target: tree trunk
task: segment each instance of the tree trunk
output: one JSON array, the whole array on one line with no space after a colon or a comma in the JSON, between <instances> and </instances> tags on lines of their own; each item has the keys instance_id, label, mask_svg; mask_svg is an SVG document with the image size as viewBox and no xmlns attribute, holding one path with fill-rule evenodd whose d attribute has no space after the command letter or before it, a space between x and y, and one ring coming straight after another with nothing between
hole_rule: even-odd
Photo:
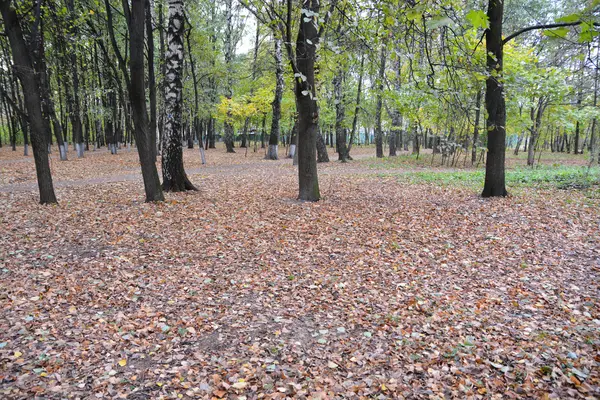
<instances>
[{"instance_id":1,"label":"tree trunk","mask_svg":"<svg viewBox=\"0 0 600 400\"><path fill-rule=\"evenodd\" d=\"M47 150L47 136L44 128L38 81L35 74L27 46L25 42L17 14L14 8L10 7L10 0L0 0L0 7L6 32L12 51L14 66L14 72L21 83L25 99L25 104L31 127L31 135L40 199L40 204L58 203L54 192Z\"/></svg>"},{"instance_id":2,"label":"tree trunk","mask_svg":"<svg viewBox=\"0 0 600 400\"><path fill-rule=\"evenodd\" d=\"M145 0L131 0L131 11L128 23L130 35L130 85L129 96L132 109L134 128L134 134L141 166L147 202L158 201L165 201L151 147L146 104L144 75L144 38L145 16ZM127 15L129 10L125 10Z\"/></svg>"},{"instance_id":3,"label":"tree trunk","mask_svg":"<svg viewBox=\"0 0 600 400\"><path fill-rule=\"evenodd\" d=\"M401 134L401 129L403 121L402 122L402 117L399 111L395 110L392 114L392 126L390 132L389 141L388 146L389 144L389 157L393 157L397 156L397 136Z\"/></svg>"},{"instance_id":4,"label":"tree trunk","mask_svg":"<svg viewBox=\"0 0 600 400\"><path fill-rule=\"evenodd\" d=\"M319 13L320 5L318 0L303 0L302 10L308 10L310 14L302 12L300 16L300 22L296 44L296 54L297 72L303 76L295 78L295 93L298 116L298 155L299 199L307 201L318 201L320 197L317 169L316 147L319 113L316 97L314 69L316 48L319 38L316 17ZM288 2L288 12L291 12L290 0Z\"/></svg>"},{"instance_id":5,"label":"tree trunk","mask_svg":"<svg viewBox=\"0 0 600 400\"><path fill-rule=\"evenodd\" d=\"M288 158L294 158L294 157L296 153L297 142L298 126L298 120L296 119L289 135L289 144Z\"/></svg>"},{"instance_id":6,"label":"tree trunk","mask_svg":"<svg viewBox=\"0 0 600 400\"><path fill-rule=\"evenodd\" d=\"M573 154L577 155L578 153L579 155L580 139L580 122L578 121L577 120L576 125L575 134L573 146L574 149Z\"/></svg>"},{"instance_id":7,"label":"tree trunk","mask_svg":"<svg viewBox=\"0 0 600 400\"><path fill-rule=\"evenodd\" d=\"M377 158L383 158L383 142L382 119L383 96L386 62L386 49L385 42L381 44L380 66L378 80L375 117L375 133L376 155Z\"/></svg>"},{"instance_id":8,"label":"tree trunk","mask_svg":"<svg viewBox=\"0 0 600 400\"><path fill-rule=\"evenodd\" d=\"M339 161L343 162L347 162L346 130L344 126L345 112L344 98L342 84L343 84L344 76L343 70L340 66L333 80L333 84L335 107L336 114L335 125L337 149Z\"/></svg>"},{"instance_id":9,"label":"tree trunk","mask_svg":"<svg viewBox=\"0 0 600 400\"><path fill-rule=\"evenodd\" d=\"M485 101L487 113L488 147L484 188L482 192L482 197L507 196L505 181L505 165L506 113L502 79L503 73L503 53L502 30L504 1L500 0L489 0L487 14L489 21L489 28L486 32L487 67L489 75L486 81L486 88Z\"/></svg>"},{"instance_id":10,"label":"tree trunk","mask_svg":"<svg viewBox=\"0 0 600 400\"><path fill-rule=\"evenodd\" d=\"M145 18L146 30L147 58L148 62L148 82L149 94L150 112L149 143L153 158L156 160L157 150L157 111L156 88L156 83L154 63L154 41L152 21L152 8L150 0L146 0L146 20Z\"/></svg>"},{"instance_id":11,"label":"tree trunk","mask_svg":"<svg viewBox=\"0 0 600 400\"><path fill-rule=\"evenodd\" d=\"M320 127L317 127L317 136L316 140L317 156L317 163L325 163L330 161L329 158L325 141L321 133L321 131Z\"/></svg>"},{"instance_id":12,"label":"tree trunk","mask_svg":"<svg viewBox=\"0 0 600 400\"><path fill-rule=\"evenodd\" d=\"M360 110L360 106L363 80L365 55L361 55L361 60L359 77L358 84L356 99L355 111L352 124L352 128L348 145L347 155L349 159L351 159L350 152L355 139L356 131L357 133L358 118Z\"/></svg>"},{"instance_id":13,"label":"tree trunk","mask_svg":"<svg viewBox=\"0 0 600 400\"><path fill-rule=\"evenodd\" d=\"M73 142L74 142L78 158L82 158L84 155L83 138L83 131L80 113L80 98L79 77L77 59L78 52L76 48L66 49L69 54L72 86L73 90L72 95L69 100L71 103L71 112L70 116L73 133ZM67 5L69 12L69 21L70 27L71 45L75 47L78 40L78 34L75 21L77 17L74 4L74 0L68 0Z\"/></svg>"},{"instance_id":14,"label":"tree trunk","mask_svg":"<svg viewBox=\"0 0 600 400\"><path fill-rule=\"evenodd\" d=\"M224 54L226 69L226 99L231 100L233 96L233 58L234 54L233 37L233 0L225 0L226 21L224 40ZM225 144L227 153L235 153L234 146L234 127L227 119L224 124L224 135L223 139ZM228 111L228 119L232 116Z\"/></svg>"},{"instance_id":15,"label":"tree trunk","mask_svg":"<svg viewBox=\"0 0 600 400\"><path fill-rule=\"evenodd\" d=\"M476 99L475 120L474 125L473 138L471 160L471 164L474 165L477 161L477 153L479 137L479 129L481 109L482 92L480 88L477 92Z\"/></svg>"},{"instance_id":16,"label":"tree trunk","mask_svg":"<svg viewBox=\"0 0 600 400\"><path fill-rule=\"evenodd\" d=\"M177 192L196 189L189 180L184 169L182 143L182 120L183 86L182 77L184 57L184 9L183 0L168 0L168 17L166 67L165 84L165 122L162 157L163 191Z\"/></svg>"}]
</instances>

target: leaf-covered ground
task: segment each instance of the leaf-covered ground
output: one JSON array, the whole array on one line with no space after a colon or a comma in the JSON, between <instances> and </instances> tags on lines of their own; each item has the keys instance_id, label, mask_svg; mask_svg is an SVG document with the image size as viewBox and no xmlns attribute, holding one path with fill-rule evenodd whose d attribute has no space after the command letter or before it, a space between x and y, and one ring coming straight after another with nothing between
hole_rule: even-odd
<instances>
[{"instance_id":1,"label":"leaf-covered ground","mask_svg":"<svg viewBox=\"0 0 600 400\"><path fill-rule=\"evenodd\" d=\"M485 200L469 187L404 182L388 174L379 177L367 160L319 166L323 200L315 204L295 202L297 179L289 160L263 161L258 153L228 155L209 150L209 166L199 166L197 150L185 152L192 181L202 188L197 193L169 194L165 204L145 204L133 153L113 157L103 152L65 163L53 162L59 206L40 206L31 185L31 161L0 159L0 397L8 399L43 398L217 398L239 399L270 398L596 398L600 396L600 201L579 191L521 188L510 198ZM23 165L21 182L9 180L17 165Z\"/></svg>"}]
</instances>

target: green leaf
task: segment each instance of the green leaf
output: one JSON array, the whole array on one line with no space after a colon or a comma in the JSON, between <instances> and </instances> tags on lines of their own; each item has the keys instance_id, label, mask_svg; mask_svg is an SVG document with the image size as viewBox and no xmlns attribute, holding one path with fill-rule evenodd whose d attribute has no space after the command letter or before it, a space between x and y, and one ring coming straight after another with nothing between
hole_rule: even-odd
<instances>
[{"instance_id":1,"label":"green leaf","mask_svg":"<svg viewBox=\"0 0 600 400\"><path fill-rule=\"evenodd\" d=\"M481 28L485 29L489 28L489 21L487 15L484 11L480 10L472 10L467 13L466 17L467 19L475 29Z\"/></svg>"},{"instance_id":2,"label":"green leaf","mask_svg":"<svg viewBox=\"0 0 600 400\"><path fill-rule=\"evenodd\" d=\"M420 11L412 10L408 12L406 16L408 20L412 21L416 21L420 19L421 18L421 14L418 12Z\"/></svg>"},{"instance_id":3,"label":"green leaf","mask_svg":"<svg viewBox=\"0 0 600 400\"><path fill-rule=\"evenodd\" d=\"M562 28L558 28L549 30L544 30L543 33L546 36L553 38L566 38L566 37L570 30L566 27L560 27Z\"/></svg>"},{"instance_id":4,"label":"green leaf","mask_svg":"<svg viewBox=\"0 0 600 400\"><path fill-rule=\"evenodd\" d=\"M556 20L557 22L572 23L577 21L580 20L580 15L576 13L574 14L568 15L560 18Z\"/></svg>"}]
</instances>

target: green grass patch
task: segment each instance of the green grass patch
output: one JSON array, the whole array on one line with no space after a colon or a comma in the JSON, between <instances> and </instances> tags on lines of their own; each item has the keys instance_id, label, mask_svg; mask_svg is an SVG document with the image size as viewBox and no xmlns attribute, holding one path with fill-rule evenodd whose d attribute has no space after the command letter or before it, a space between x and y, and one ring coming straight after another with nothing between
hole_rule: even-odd
<instances>
[{"instance_id":1,"label":"green grass patch","mask_svg":"<svg viewBox=\"0 0 600 400\"><path fill-rule=\"evenodd\" d=\"M546 166L533 168L519 168L507 170L506 175L507 187L539 187L565 189L586 189L600 184L600 168L596 167L592 168L588 171L588 167L574 166L563 166L557 167ZM401 180L413 183L432 183L442 185L481 186L484 180L485 172L481 170L459 170L455 171L430 171L410 172L395 175Z\"/></svg>"}]
</instances>

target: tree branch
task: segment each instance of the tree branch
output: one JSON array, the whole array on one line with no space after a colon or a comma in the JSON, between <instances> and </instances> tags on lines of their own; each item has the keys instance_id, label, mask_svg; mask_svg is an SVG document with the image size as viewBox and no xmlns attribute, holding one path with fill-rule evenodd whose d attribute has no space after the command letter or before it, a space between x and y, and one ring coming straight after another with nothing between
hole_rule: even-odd
<instances>
[{"instance_id":1,"label":"tree branch","mask_svg":"<svg viewBox=\"0 0 600 400\"><path fill-rule=\"evenodd\" d=\"M575 26L581 25L584 21L580 20L578 21L561 23L547 24L536 25L524 28L518 31L513 33L505 38L503 41L503 45L520 35L529 31L541 29L548 29L564 27ZM593 22L593 26L600 26L600 23Z\"/></svg>"}]
</instances>

